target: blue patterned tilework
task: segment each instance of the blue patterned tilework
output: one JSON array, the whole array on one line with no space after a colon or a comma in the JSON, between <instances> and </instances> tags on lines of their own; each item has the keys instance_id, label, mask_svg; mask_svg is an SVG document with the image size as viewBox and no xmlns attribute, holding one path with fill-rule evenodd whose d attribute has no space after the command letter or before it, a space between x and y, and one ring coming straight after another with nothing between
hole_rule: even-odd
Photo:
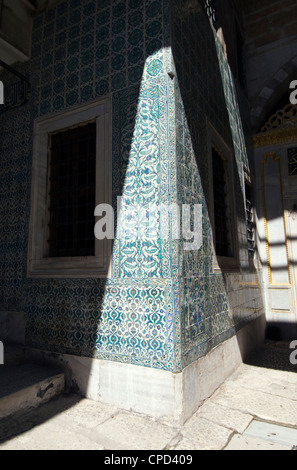
<instances>
[{"instance_id":1,"label":"blue patterned tilework","mask_svg":"<svg viewBox=\"0 0 297 470\"><path fill-rule=\"evenodd\" d=\"M210 190L209 153L207 134L207 120L209 120L229 147L234 149L234 186L236 202L236 216L239 241L239 245L243 247L240 252L240 263L246 262L247 253L242 168L249 165L235 88L230 70L222 49L216 40L204 12L192 10L186 14L183 0L173 0L173 54L176 68L177 80L175 92L176 100L176 143L178 184L177 189L179 203L203 204L203 247L197 252L185 252L180 246L179 257L179 272L181 327L181 362L184 367L222 342L234 335L238 329L264 312L260 284L252 287L240 285L245 282L255 283L256 274L250 269L233 274L214 274L210 216L212 211Z\"/></svg>"},{"instance_id":2,"label":"blue patterned tilework","mask_svg":"<svg viewBox=\"0 0 297 470\"><path fill-rule=\"evenodd\" d=\"M168 45L168 2L155 0L85 1L62 1L56 8L46 11L35 18L34 23L31 69L32 101L21 113L8 114L1 122L1 142L7 146L3 148L1 174L6 192L11 180L16 189L13 199L11 193L1 200L11 198L10 205L1 205L2 221L11 219L0 236L3 255L0 259L3 269L0 276L1 310L25 310L27 319L26 340L28 345L52 351L106 359L172 370L176 369L176 355L179 349L175 344L176 306L173 290L170 244L157 240L153 243L115 241L113 249L111 278L106 280L90 280L27 279L26 274L30 203L30 177L33 139L32 122L36 117L48 115L111 93L113 105L112 141L113 157L113 169L112 178L114 202L122 194L126 204L160 202L167 202L171 185L170 160L172 142L168 137L170 92L164 66L166 54L162 47ZM21 135L15 141L13 155L11 145L13 133L21 129ZM22 239L17 251L14 244L16 237Z\"/></svg>"},{"instance_id":3,"label":"blue patterned tilework","mask_svg":"<svg viewBox=\"0 0 297 470\"><path fill-rule=\"evenodd\" d=\"M34 24L33 41L33 49L34 79L38 95L38 114L43 115L59 111L65 107L71 107L83 102L132 86L141 82L146 59L161 50L168 42L168 26L164 27L167 22L168 12L168 1L152 0L145 0L134 2L130 0L100 1L86 1L74 2L65 0L57 7L37 17ZM162 59L149 66L148 72L153 78L161 72L163 66Z\"/></svg>"}]
</instances>

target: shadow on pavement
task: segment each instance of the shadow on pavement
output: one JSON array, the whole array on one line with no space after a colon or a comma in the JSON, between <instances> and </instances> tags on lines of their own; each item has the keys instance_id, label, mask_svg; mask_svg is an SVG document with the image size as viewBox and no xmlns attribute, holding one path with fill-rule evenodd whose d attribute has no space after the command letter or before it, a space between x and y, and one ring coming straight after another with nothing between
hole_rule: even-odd
<instances>
[{"instance_id":1,"label":"shadow on pavement","mask_svg":"<svg viewBox=\"0 0 297 470\"><path fill-rule=\"evenodd\" d=\"M28 411L16 413L9 417L0 420L0 444L31 430L60 414L70 409L81 401L82 397L72 394L65 393L47 403L46 403L35 409L29 409Z\"/></svg>"},{"instance_id":2,"label":"shadow on pavement","mask_svg":"<svg viewBox=\"0 0 297 470\"><path fill-rule=\"evenodd\" d=\"M297 373L297 365L291 364L290 359L293 352L294 354L294 349L290 349L291 342L287 341L276 341L268 340L247 357L245 364L253 366L284 371L293 372ZM295 352L295 359L297 355Z\"/></svg>"}]
</instances>

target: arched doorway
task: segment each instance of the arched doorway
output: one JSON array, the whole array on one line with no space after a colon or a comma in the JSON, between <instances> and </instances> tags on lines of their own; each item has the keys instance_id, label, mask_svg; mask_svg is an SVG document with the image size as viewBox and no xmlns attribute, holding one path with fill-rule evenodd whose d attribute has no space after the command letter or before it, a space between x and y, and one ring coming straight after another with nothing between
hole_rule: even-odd
<instances>
[{"instance_id":1,"label":"arched doorway","mask_svg":"<svg viewBox=\"0 0 297 470\"><path fill-rule=\"evenodd\" d=\"M297 106L290 104L271 116L260 133L254 136L256 176L257 184L257 225L259 241L259 252L263 267L263 281L266 300L268 326L278 329L282 339L289 340L297 338L297 317L296 313L297 299Z\"/></svg>"}]
</instances>

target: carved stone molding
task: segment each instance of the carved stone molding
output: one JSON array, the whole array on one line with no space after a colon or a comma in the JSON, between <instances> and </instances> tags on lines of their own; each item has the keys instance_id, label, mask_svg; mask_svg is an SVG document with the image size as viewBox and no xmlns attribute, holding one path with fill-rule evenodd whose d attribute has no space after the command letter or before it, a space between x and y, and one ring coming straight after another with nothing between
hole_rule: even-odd
<instances>
[{"instance_id":1,"label":"carved stone molding","mask_svg":"<svg viewBox=\"0 0 297 470\"><path fill-rule=\"evenodd\" d=\"M255 148L264 147L270 145L284 144L293 142L297 140L297 105L287 104L283 109L272 115L265 125L263 127L261 133L256 135L253 138Z\"/></svg>"}]
</instances>

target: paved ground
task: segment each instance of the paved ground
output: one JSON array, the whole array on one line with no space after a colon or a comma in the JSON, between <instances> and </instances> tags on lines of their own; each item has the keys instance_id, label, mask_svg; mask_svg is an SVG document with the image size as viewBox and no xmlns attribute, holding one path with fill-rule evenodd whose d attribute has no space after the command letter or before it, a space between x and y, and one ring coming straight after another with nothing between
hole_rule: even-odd
<instances>
[{"instance_id":1,"label":"paved ground","mask_svg":"<svg viewBox=\"0 0 297 470\"><path fill-rule=\"evenodd\" d=\"M0 450L109 450L113 451L160 450L184 451L205 450L290 450L297 442L297 370L290 368L289 359L290 352L287 346L275 348L272 343L250 359L249 364L242 365L236 372L200 409L183 427L177 427L138 415L129 413L73 396L64 396L24 416L2 421L0 425Z\"/></svg>"}]
</instances>

